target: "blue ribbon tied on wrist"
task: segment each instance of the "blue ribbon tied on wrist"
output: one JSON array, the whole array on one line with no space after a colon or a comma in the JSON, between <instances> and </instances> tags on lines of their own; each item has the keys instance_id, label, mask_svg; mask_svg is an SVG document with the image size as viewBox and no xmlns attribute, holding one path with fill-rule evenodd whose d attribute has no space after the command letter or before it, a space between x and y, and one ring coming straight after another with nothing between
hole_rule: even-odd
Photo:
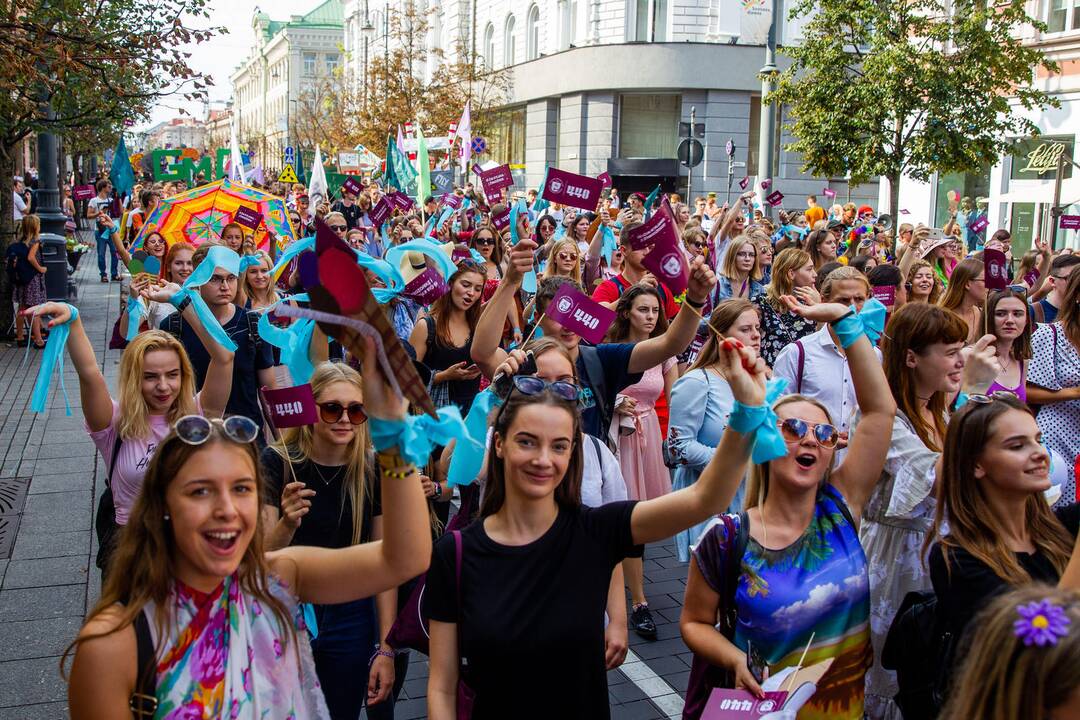
<instances>
[{"instance_id":1,"label":"blue ribbon tied on wrist","mask_svg":"<svg viewBox=\"0 0 1080 720\"><path fill-rule=\"evenodd\" d=\"M883 331L886 317L886 307L875 298L870 298L863 305L861 312L857 312L852 305L852 313L845 316L832 324L832 328L844 349L850 348L861 336L866 336L872 345L876 345Z\"/></svg>"},{"instance_id":2,"label":"blue ribbon tied on wrist","mask_svg":"<svg viewBox=\"0 0 1080 720\"><path fill-rule=\"evenodd\" d=\"M397 447L403 459L418 467L424 467L435 445L446 446L452 440L459 440L467 435L466 427L459 410L456 406L450 405L437 410L437 419L425 414L409 416L401 420L389 420L372 417L369 422L369 426L372 442L376 451L383 451L393 447Z\"/></svg>"},{"instance_id":3,"label":"blue ribbon tied on wrist","mask_svg":"<svg viewBox=\"0 0 1080 720\"><path fill-rule=\"evenodd\" d=\"M747 406L736 400L727 424L734 430L745 435L752 434L752 461L756 464L762 464L787 455L787 446L778 427L778 417L771 405L783 394L789 382L784 378L774 378L767 381L766 390L766 403L759 406Z\"/></svg>"},{"instance_id":4,"label":"blue ribbon tied on wrist","mask_svg":"<svg viewBox=\"0 0 1080 720\"><path fill-rule=\"evenodd\" d=\"M63 378L64 372L64 349L70 334L70 324L79 317L79 312L74 306L68 305L71 315L70 319L65 323L53 326L50 331L32 393L30 408L32 412L39 413L45 412L52 375L56 371L59 377L60 388L65 401L65 415L72 416L71 409Z\"/></svg>"}]
</instances>

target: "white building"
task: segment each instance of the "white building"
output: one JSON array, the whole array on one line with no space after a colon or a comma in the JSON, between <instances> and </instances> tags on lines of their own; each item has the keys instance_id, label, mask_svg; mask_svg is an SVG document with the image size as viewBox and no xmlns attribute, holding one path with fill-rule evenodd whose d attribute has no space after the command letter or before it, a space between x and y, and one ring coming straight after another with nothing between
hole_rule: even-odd
<instances>
[{"instance_id":1,"label":"white building","mask_svg":"<svg viewBox=\"0 0 1080 720\"><path fill-rule=\"evenodd\" d=\"M146 131L141 141L147 149L159 149L189 147L202 150L205 142L205 126L202 121L191 118L174 118L167 121L160 122Z\"/></svg>"},{"instance_id":2,"label":"white building","mask_svg":"<svg viewBox=\"0 0 1080 720\"><path fill-rule=\"evenodd\" d=\"M1066 159L1061 201L1066 215L1080 215L1080 172L1070 161L1077 159L1074 150L1080 128L1080 6L1056 0L1028 0L1027 12L1046 23L1049 31L1041 34L1029 28L1024 37L1025 41L1042 48L1060 67L1060 74L1050 74L1040 68L1033 78L1034 85L1056 98L1062 106L1035 113L1023 113L1038 126L1039 138L1015 138L1015 151L980 172L936 174L925 184L904 177L900 184L900 208L909 209L908 220L940 227L948 220L950 213L949 192L955 190L962 197L977 201L984 200L989 224L987 234L999 228L1010 230L1013 254L1016 259L1033 246L1034 237L1049 239L1052 234L1050 209L1053 205L1057 155L1063 154ZM1076 230L1058 230L1053 246L1079 248ZM888 182L880 183L883 200L888 191Z\"/></svg>"},{"instance_id":3,"label":"white building","mask_svg":"<svg viewBox=\"0 0 1080 720\"><path fill-rule=\"evenodd\" d=\"M303 93L312 91L320 81L329 77L342 66L343 14L340 0L327 0L305 15L293 15L288 21L276 21L257 9L252 22L256 39L248 57L239 65L230 78L233 88L232 112L238 123L240 144L255 150L260 164L269 169L280 168L283 150L294 136L296 103Z\"/></svg>"},{"instance_id":4,"label":"white building","mask_svg":"<svg viewBox=\"0 0 1080 720\"><path fill-rule=\"evenodd\" d=\"M431 22L427 46L452 54L459 38L473 48L480 66L510 69L511 89L504 107L504 121L489 142L492 159L524 167L526 184L535 188L548 165L590 175L609 172L620 190L652 189L659 179L668 190L686 190L688 171L677 160L681 122L689 122L692 107L704 128L705 162L692 170L692 194L715 190L723 201L728 188L727 140L735 144L731 197L739 194L738 182L745 176L756 176L761 85L757 75L764 62L764 45L771 19L771 2L761 0L414 0ZM345 0L348 72L361 81L366 27L368 59L383 51L386 11L401 13L404 0ZM877 198L877 183L849 189L845 180L805 177L800 171L800 159L776 146L772 186L786 194L788 207L804 207L803 197L830 185L840 200L865 201ZM780 22L779 44L798 42L800 23ZM792 0L778 0L778 11L786 19Z\"/></svg>"}]
</instances>

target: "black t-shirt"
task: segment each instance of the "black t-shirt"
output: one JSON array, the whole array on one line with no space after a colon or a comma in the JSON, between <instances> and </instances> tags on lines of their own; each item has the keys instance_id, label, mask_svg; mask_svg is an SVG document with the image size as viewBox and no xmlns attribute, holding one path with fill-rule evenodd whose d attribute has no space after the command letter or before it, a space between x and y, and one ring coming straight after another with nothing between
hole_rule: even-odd
<instances>
[{"instance_id":1,"label":"black t-shirt","mask_svg":"<svg viewBox=\"0 0 1080 720\"><path fill-rule=\"evenodd\" d=\"M644 373L631 373L628 368L635 343L605 343L594 346L591 350L597 352L604 374L603 385L606 390L605 399L609 422L617 394L626 388L640 381ZM608 428L603 426L601 415L595 397L597 383L590 378L589 368L582 356L582 351L589 352L584 346L579 349L578 357L575 364L578 378L583 392L581 417L582 421L582 429L585 433L601 439L607 438Z\"/></svg>"},{"instance_id":2,"label":"black t-shirt","mask_svg":"<svg viewBox=\"0 0 1080 720\"><path fill-rule=\"evenodd\" d=\"M352 545L353 525L352 504L344 488L345 466L323 466L309 460L294 465L295 480L305 483L306 487L317 493L310 498L312 505L307 514L302 518L290 544L338 549ZM271 448L265 448L260 456L266 482L265 504L280 508L283 487L292 480L280 455ZM377 473L370 472L367 485L369 492L364 501L360 544L371 541L373 517L381 516L381 491Z\"/></svg>"},{"instance_id":3,"label":"black t-shirt","mask_svg":"<svg viewBox=\"0 0 1080 720\"><path fill-rule=\"evenodd\" d=\"M337 201L332 208L332 211L341 213L345 217L348 229L352 230L359 226L359 222L363 212L358 204L354 202L351 206L346 206L342 201Z\"/></svg>"},{"instance_id":4,"label":"black t-shirt","mask_svg":"<svg viewBox=\"0 0 1080 720\"><path fill-rule=\"evenodd\" d=\"M473 521L462 533L461 605L460 618L457 599L454 538L448 533L435 544L424 597L424 614L428 619L457 624L464 667L463 677L476 693L474 720L489 718L587 718L591 720L610 717L604 656L604 614L613 567L635 550L630 529L634 501L612 503L596 508L561 509L552 527L533 543L518 547L499 545L485 533L482 520Z\"/></svg>"},{"instance_id":5,"label":"black t-shirt","mask_svg":"<svg viewBox=\"0 0 1080 720\"><path fill-rule=\"evenodd\" d=\"M936 613L940 625L951 632L954 639L959 639L972 619L998 595L1013 589L987 565L964 549L949 549L950 564L947 571L941 543L935 543L930 550L929 565L931 580L938 602ZM1034 553L1016 553L1017 560L1034 581L1056 584L1061 577L1048 557L1038 550ZM1054 512L1069 532L1075 537L1080 525L1080 505L1074 503Z\"/></svg>"},{"instance_id":6,"label":"black t-shirt","mask_svg":"<svg viewBox=\"0 0 1080 720\"><path fill-rule=\"evenodd\" d=\"M271 345L261 340L252 343L248 336L249 322L246 318L249 311L236 306L233 316L222 328L237 346L233 364L233 378L230 396L225 409L225 415L243 415L262 425L263 420L258 398L259 381L257 371L273 367L274 361ZM197 388L202 389L210 360L208 352L195 332L187 322L182 322L180 340L186 350L195 372ZM172 316L168 316L160 323L160 328L167 330Z\"/></svg>"}]
</instances>

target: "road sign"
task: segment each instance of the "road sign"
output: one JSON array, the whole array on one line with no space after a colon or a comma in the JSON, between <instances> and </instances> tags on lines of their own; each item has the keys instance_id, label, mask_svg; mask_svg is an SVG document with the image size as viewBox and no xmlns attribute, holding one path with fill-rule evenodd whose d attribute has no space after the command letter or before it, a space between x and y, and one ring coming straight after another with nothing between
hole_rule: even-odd
<instances>
[{"instance_id":1,"label":"road sign","mask_svg":"<svg viewBox=\"0 0 1080 720\"><path fill-rule=\"evenodd\" d=\"M283 156L284 164L289 165L295 165L295 150L293 146L288 146L284 148Z\"/></svg>"},{"instance_id":2,"label":"road sign","mask_svg":"<svg viewBox=\"0 0 1080 720\"><path fill-rule=\"evenodd\" d=\"M292 164L286 164L283 169L278 178L278 182L297 183L298 179Z\"/></svg>"},{"instance_id":3,"label":"road sign","mask_svg":"<svg viewBox=\"0 0 1080 720\"><path fill-rule=\"evenodd\" d=\"M705 136L705 123L700 123L694 122L692 127L690 122L679 122L679 136L683 138L689 137L704 138Z\"/></svg>"},{"instance_id":4,"label":"road sign","mask_svg":"<svg viewBox=\"0 0 1080 720\"><path fill-rule=\"evenodd\" d=\"M725 150L728 157L731 158L735 155L735 145L732 139L728 139L725 145Z\"/></svg>"},{"instance_id":5,"label":"road sign","mask_svg":"<svg viewBox=\"0 0 1080 720\"><path fill-rule=\"evenodd\" d=\"M692 168L697 166L702 162L704 154L704 149L702 144L699 140L692 138L686 138L681 141L678 150L678 158L683 165Z\"/></svg>"},{"instance_id":6,"label":"road sign","mask_svg":"<svg viewBox=\"0 0 1080 720\"><path fill-rule=\"evenodd\" d=\"M482 154L486 151L487 147L486 142L483 137L476 137L472 139L472 152L475 154Z\"/></svg>"}]
</instances>

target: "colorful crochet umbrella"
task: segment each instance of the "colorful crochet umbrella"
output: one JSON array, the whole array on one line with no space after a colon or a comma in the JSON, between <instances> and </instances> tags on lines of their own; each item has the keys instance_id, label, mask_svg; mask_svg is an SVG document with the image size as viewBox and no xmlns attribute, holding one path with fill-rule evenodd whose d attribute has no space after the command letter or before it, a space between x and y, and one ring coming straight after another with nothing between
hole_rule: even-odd
<instances>
[{"instance_id":1,"label":"colorful crochet umbrella","mask_svg":"<svg viewBox=\"0 0 1080 720\"><path fill-rule=\"evenodd\" d=\"M186 241L197 247L206 242L218 240L225 226L230 223L240 207L246 207L262 215L260 225L253 235L258 249L269 251L267 228L277 236L279 249L284 248L296 239L296 233L291 224L284 200L269 193L226 179L222 179L162 200L146 220L132 246L132 250L142 248L143 236L152 231L161 232L169 246L177 242Z\"/></svg>"}]
</instances>

